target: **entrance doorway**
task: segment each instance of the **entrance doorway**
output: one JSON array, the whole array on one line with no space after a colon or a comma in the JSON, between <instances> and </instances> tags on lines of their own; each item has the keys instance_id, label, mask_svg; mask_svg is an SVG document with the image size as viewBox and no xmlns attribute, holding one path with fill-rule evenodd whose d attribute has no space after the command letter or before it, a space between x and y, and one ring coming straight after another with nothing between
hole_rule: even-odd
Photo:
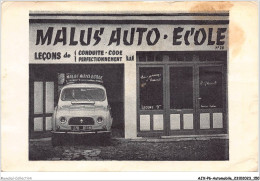
<instances>
[{"instance_id":1,"label":"entrance doorway","mask_svg":"<svg viewBox=\"0 0 260 181\"><path fill-rule=\"evenodd\" d=\"M146 61L140 62L140 56L137 66L137 70L138 84L137 88L138 96L137 106L138 118L137 122L138 128L138 136L150 136L194 134L227 133L227 118L226 114L227 110L226 99L226 61L206 61L200 59L202 52L190 52L184 55L184 60L187 59L187 55L191 55L190 60L182 61L171 61L171 56L178 56L178 53L160 52L154 53L154 61L147 61L147 55L151 56L150 52L142 52L138 56L146 55ZM161 60L159 63L157 57L162 56Z\"/></svg>"},{"instance_id":2,"label":"entrance doorway","mask_svg":"<svg viewBox=\"0 0 260 181\"><path fill-rule=\"evenodd\" d=\"M112 118L113 116L112 132L113 136L118 137L124 137L125 126L124 119L124 64L29 64L29 102L30 100L29 109L29 127L30 139L33 134L41 133L43 132L52 130L52 114L54 110L58 103L58 97L61 89L64 85L67 74L72 74L70 73L79 74L84 74L103 75L103 85L106 89L107 97L111 108Z\"/></svg>"}]
</instances>

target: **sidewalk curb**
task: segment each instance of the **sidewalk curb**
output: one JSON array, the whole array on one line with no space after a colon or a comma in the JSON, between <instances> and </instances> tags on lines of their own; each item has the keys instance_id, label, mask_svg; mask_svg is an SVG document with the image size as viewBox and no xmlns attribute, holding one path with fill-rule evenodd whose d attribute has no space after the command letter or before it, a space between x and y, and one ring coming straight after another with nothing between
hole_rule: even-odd
<instances>
[{"instance_id":1,"label":"sidewalk curb","mask_svg":"<svg viewBox=\"0 0 260 181\"><path fill-rule=\"evenodd\" d=\"M227 134L223 134L221 135L187 135L179 136L181 135L173 136L163 136L159 138L143 138L143 137L135 139L129 139L130 141L137 142L170 142L187 141L202 141L211 140L224 139L228 140L229 139Z\"/></svg>"},{"instance_id":2,"label":"sidewalk curb","mask_svg":"<svg viewBox=\"0 0 260 181\"><path fill-rule=\"evenodd\" d=\"M51 141L51 137L46 137L48 138L43 138L33 139L29 139L29 141Z\"/></svg>"},{"instance_id":3,"label":"sidewalk curb","mask_svg":"<svg viewBox=\"0 0 260 181\"><path fill-rule=\"evenodd\" d=\"M228 135L189 135L181 136L177 135L179 136L163 136L159 138L150 138L140 137L132 139L120 138L110 138L113 140L123 141L140 142L155 142L153 143L160 142L171 142L188 141L195 141L212 140L221 139L225 139L229 140ZM31 141L33 142L36 141L51 141L51 137L46 137L48 138L30 139L28 140Z\"/></svg>"}]
</instances>

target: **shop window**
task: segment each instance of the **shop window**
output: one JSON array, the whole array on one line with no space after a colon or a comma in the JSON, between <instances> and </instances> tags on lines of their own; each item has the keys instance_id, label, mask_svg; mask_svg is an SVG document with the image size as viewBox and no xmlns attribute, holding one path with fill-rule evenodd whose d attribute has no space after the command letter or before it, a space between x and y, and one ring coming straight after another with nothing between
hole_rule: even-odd
<instances>
[{"instance_id":1,"label":"shop window","mask_svg":"<svg viewBox=\"0 0 260 181\"><path fill-rule=\"evenodd\" d=\"M188 54L184 55L184 61L192 61L194 56L195 55L190 54L192 53L186 53Z\"/></svg>"},{"instance_id":2,"label":"shop window","mask_svg":"<svg viewBox=\"0 0 260 181\"><path fill-rule=\"evenodd\" d=\"M148 54L146 55L147 59L148 62L153 62L154 60L154 55L152 54Z\"/></svg>"},{"instance_id":3,"label":"shop window","mask_svg":"<svg viewBox=\"0 0 260 181\"><path fill-rule=\"evenodd\" d=\"M36 117L38 118L34 118L33 122L34 120L34 131L43 131L43 118L41 117Z\"/></svg>"},{"instance_id":4,"label":"shop window","mask_svg":"<svg viewBox=\"0 0 260 181\"><path fill-rule=\"evenodd\" d=\"M150 115L140 115L140 130L142 131L146 131L150 130Z\"/></svg>"},{"instance_id":5,"label":"shop window","mask_svg":"<svg viewBox=\"0 0 260 181\"><path fill-rule=\"evenodd\" d=\"M192 67L171 67L170 70L170 108L173 109L193 109L193 81Z\"/></svg>"},{"instance_id":6,"label":"shop window","mask_svg":"<svg viewBox=\"0 0 260 181\"><path fill-rule=\"evenodd\" d=\"M193 54L190 52L172 52L170 53L170 57L169 61L193 61Z\"/></svg>"},{"instance_id":7,"label":"shop window","mask_svg":"<svg viewBox=\"0 0 260 181\"><path fill-rule=\"evenodd\" d=\"M46 131L48 131L52 130L52 117L46 117L46 122L45 127Z\"/></svg>"},{"instance_id":8,"label":"shop window","mask_svg":"<svg viewBox=\"0 0 260 181\"><path fill-rule=\"evenodd\" d=\"M140 91L140 109L143 110L159 110L163 109L163 68L161 67L140 67L139 71Z\"/></svg>"},{"instance_id":9,"label":"shop window","mask_svg":"<svg viewBox=\"0 0 260 181\"><path fill-rule=\"evenodd\" d=\"M169 61L178 61L177 58L178 57L174 54L170 54L169 57Z\"/></svg>"},{"instance_id":10,"label":"shop window","mask_svg":"<svg viewBox=\"0 0 260 181\"><path fill-rule=\"evenodd\" d=\"M215 52L210 51L206 52L200 52L199 55L199 59L195 61L215 61L220 62L218 61L225 62L226 62L227 58L227 52L225 51Z\"/></svg>"},{"instance_id":11,"label":"shop window","mask_svg":"<svg viewBox=\"0 0 260 181\"><path fill-rule=\"evenodd\" d=\"M170 129L173 130L180 130L180 114L170 114Z\"/></svg>"},{"instance_id":12,"label":"shop window","mask_svg":"<svg viewBox=\"0 0 260 181\"><path fill-rule=\"evenodd\" d=\"M146 55L145 54L141 54L137 56L138 58L136 59L140 62L145 62L146 60Z\"/></svg>"},{"instance_id":13,"label":"shop window","mask_svg":"<svg viewBox=\"0 0 260 181\"><path fill-rule=\"evenodd\" d=\"M200 53L199 56L199 61L203 62L208 60L209 59L208 55L207 55L204 53Z\"/></svg>"},{"instance_id":14,"label":"shop window","mask_svg":"<svg viewBox=\"0 0 260 181\"><path fill-rule=\"evenodd\" d=\"M157 114L153 115L153 130L163 130L163 123L164 117L163 119L163 114Z\"/></svg>"},{"instance_id":15,"label":"shop window","mask_svg":"<svg viewBox=\"0 0 260 181\"><path fill-rule=\"evenodd\" d=\"M215 56L211 56L211 59L210 57L208 61L217 61L226 62L227 60L227 52L226 51L222 51L220 52L214 52L215 54L213 55ZM212 57L214 57L214 59L212 59Z\"/></svg>"},{"instance_id":16,"label":"shop window","mask_svg":"<svg viewBox=\"0 0 260 181\"><path fill-rule=\"evenodd\" d=\"M164 59L168 57L166 56L164 57L163 56L162 54L157 54L155 57L155 61L162 62L164 60L162 59L165 58Z\"/></svg>"},{"instance_id":17,"label":"shop window","mask_svg":"<svg viewBox=\"0 0 260 181\"><path fill-rule=\"evenodd\" d=\"M194 53L193 51L187 51L163 52L158 52L154 51L156 52L137 52L137 62L168 62L183 61L192 62L190 61L198 62L213 61L217 61L226 62L227 58L227 52L225 51L214 52L212 51L202 51Z\"/></svg>"},{"instance_id":18,"label":"shop window","mask_svg":"<svg viewBox=\"0 0 260 181\"><path fill-rule=\"evenodd\" d=\"M213 128L223 128L223 114L221 113L213 113Z\"/></svg>"},{"instance_id":19,"label":"shop window","mask_svg":"<svg viewBox=\"0 0 260 181\"><path fill-rule=\"evenodd\" d=\"M43 82L34 82L34 114L42 114L43 112Z\"/></svg>"},{"instance_id":20,"label":"shop window","mask_svg":"<svg viewBox=\"0 0 260 181\"><path fill-rule=\"evenodd\" d=\"M201 113L200 116L200 129L210 129L210 114L208 113Z\"/></svg>"},{"instance_id":21,"label":"shop window","mask_svg":"<svg viewBox=\"0 0 260 181\"><path fill-rule=\"evenodd\" d=\"M176 54L175 57L176 55L176 61L184 61L185 59L185 57L184 56L180 54Z\"/></svg>"},{"instance_id":22,"label":"shop window","mask_svg":"<svg viewBox=\"0 0 260 181\"><path fill-rule=\"evenodd\" d=\"M193 114L183 114L183 128L186 129L193 129Z\"/></svg>"},{"instance_id":23,"label":"shop window","mask_svg":"<svg viewBox=\"0 0 260 181\"><path fill-rule=\"evenodd\" d=\"M163 56L163 61L167 61L166 62L170 61L170 56L168 55L163 55L162 58Z\"/></svg>"},{"instance_id":24,"label":"shop window","mask_svg":"<svg viewBox=\"0 0 260 181\"><path fill-rule=\"evenodd\" d=\"M200 67L199 70L199 88L200 104L200 108L204 109L211 108L222 108L222 97L223 99L222 92L222 67L218 66L214 66L216 67Z\"/></svg>"},{"instance_id":25,"label":"shop window","mask_svg":"<svg viewBox=\"0 0 260 181\"><path fill-rule=\"evenodd\" d=\"M45 99L46 105L45 103L46 109L45 107L46 113L53 113L54 109L54 82L46 82L46 92Z\"/></svg>"}]
</instances>

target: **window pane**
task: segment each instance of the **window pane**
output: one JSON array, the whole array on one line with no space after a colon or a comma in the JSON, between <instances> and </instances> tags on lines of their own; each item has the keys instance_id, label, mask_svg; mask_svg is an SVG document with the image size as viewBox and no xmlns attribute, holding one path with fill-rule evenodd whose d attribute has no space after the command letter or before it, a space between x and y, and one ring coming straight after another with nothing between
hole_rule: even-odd
<instances>
[{"instance_id":1,"label":"window pane","mask_svg":"<svg viewBox=\"0 0 260 181\"><path fill-rule=\"evenodd\" d=\"M35 114L39 114L43 113L43 82L34 82L34 112Z\"/></svg>"},{"instance_id":2,"label":"window pane","mask_svg":"<svg viewBox=\"0 0 260 181\"><path fill-rule=\"evenodd\" d=\"M145 62L146 60L146 56L143 54L138 55L139 59L138 57L139 62Z\"/></svg>"},{"instance_id":3,"label":"window pane","mask_svg":"<svg viewBox=\"0 0 260 181\"><path fill-rule=\"evenodd\" d=\"M182 54L176 54L176 60L179 61L184 61L185 59L184 55Z\"/></svg>"},{"instance_id":4,"label":"window pane","mask_svg":"<svg viewBox=\"0 0 260 181\"><path fill-rule=\"evenodd\" d=\"M147 61L151 62L154 61L154 55L152 54L147 54Z\"/></svg>"},{"instance_id":5,"label":"window pane","mask_svg":"<svg viewBox=\"0 0 260 181\"><path fill-rule=\"evenodd\" d=\"M170 70L170 108L173 109L192 109L193 107L193 80L192 82L193 76L192 71L192 67L171 67Z\"/></svg>"},{"instance_id":6,"label":"window pane","mask_svg":"<svg viewBox=\"0 0 260 181\"><path fill-rule=\"evenodd\" d=\"M46 113L53 113L54 109L54 82L46 82L46 95L45 100L46 98L45 102L46 100Z\"/></svg>"},{"instance_id":7,"label":"window pane","mask_svg":"<svg viewBox=\"0 0 260 181\"><path fill-rule=\"evenodd\" d=\"M41 117L36 117L38 118L34 118L34 131L43 131L43 118Z\"/></svg>"},{"instance_id":8,"label":"window pane","mask_svg":"<svg viewBox=\"0 0 260 181\"><path fill-rule=\"evenodd\" d=\"M163 75L162 77L163 72L163 68L161 67L142 67L138 70L140 70L140 78L139 76L140 84L140 109L145 110L154 110L163 109Z\"/></svg>"},{"instance_id":9,"label":"window pane","mask_svg":"<svg viewBox=\"0 0 260 181\"><path fill-rule=\"evenodd\" d=\"M218 52L212 52L207 54L206 52L207 60L208 61L219 61L226 62L227 58L227 52L225 51L222 51Z\"/></svg>"},{"instance_id":10,"label":"window pane","mask_svg":"<svg viewBox=\"0 0 260 181\"><path fill-rule=\"evenodd\" d=\"M46 126L45 124L46 128L47 131L52 130L52 117L46 117Z\"/></svg>"},{"instance_id":11,"label":"window pane","mask_svg":"<svg viewBox=\"0 0 260 181\"><path fill-rule=\"evenodd\" d=\"M155 56L155 60L157 61L161 61L159 62L163 61L163 55L161 54L159 54Z\"/></svg>"},{"instance_id":12,"label":"window pane","mask_svg":"<svg viewBox=\"0 0 260 181\"><path fill-rule=\"evenodd\" d=\"M170 54L169 57L169 61L178 61L177 58L178 57L174 54Z\"/></svg>"},{"instance_id":13,"label":"window pane","mask_svg":"<svg viewBox=\"0 0 260 181\"><path fill-rule=\"evenodd\" d=\"M105 97L105 93L104 90L97 88L86 88L82 87L84 88L67 88L63 89L61 96L61 100L64 101L75 101L80 100L97 101L104 101Z\"/></svg>"},{"instance_id":14,"label":"window pane","mask_svg":"<svg viewBox=\"0 0 260 181\"><path fill-rule=\"evenodd\" d=\"M199 102L200 102L200 108L222 108L222 67L218 66L219 67L200 67L199 70L199 88L200 98L201 98Z\"/></svg>"}]
</instances>

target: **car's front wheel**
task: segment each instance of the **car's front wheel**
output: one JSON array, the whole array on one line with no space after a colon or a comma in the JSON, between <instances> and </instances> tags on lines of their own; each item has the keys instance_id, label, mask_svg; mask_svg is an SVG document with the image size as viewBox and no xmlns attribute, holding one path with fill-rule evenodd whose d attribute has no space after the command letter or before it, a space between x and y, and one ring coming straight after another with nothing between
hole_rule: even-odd
<instances>
[{"instance_id":1,"label":"car's front wheel","mask_svg":"<svg viewBox=\"0 0 260 181\"><path fill-rule=\"evenodd\" d=\"M58 146L62 144L62 143L61 140L62 142L61 135L59 134L52 133L52 146Z\"/></svg>"},{"instance_id":2,"label":"car's front wheel","mask_svg":"<svg viewBox=\"0 0 260 181\"><path fill-rule=\"evenodd\" d=\"M111 143L111 133L109 133L111 132L100 135L100 141L102 145L110 145Z\"/></svg>"}]
</instances>

